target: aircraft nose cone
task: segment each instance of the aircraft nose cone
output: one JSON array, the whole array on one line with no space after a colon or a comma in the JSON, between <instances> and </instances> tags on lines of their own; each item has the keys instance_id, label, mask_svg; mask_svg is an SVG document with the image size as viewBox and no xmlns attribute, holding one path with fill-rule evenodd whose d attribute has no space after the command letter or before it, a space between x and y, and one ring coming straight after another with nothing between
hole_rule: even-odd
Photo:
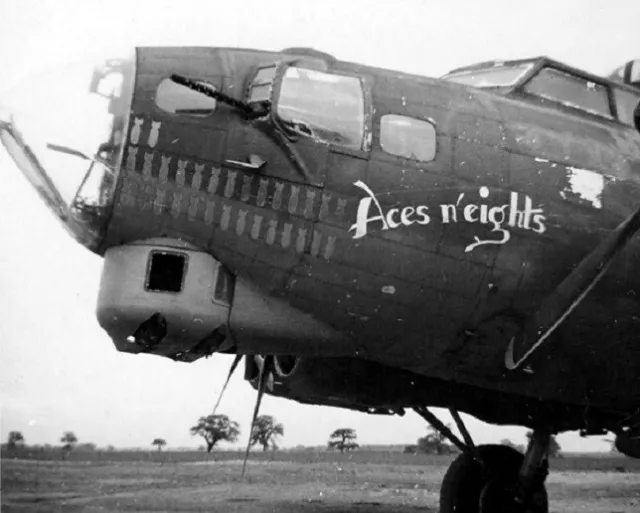
<instances>
[{"instance_id":1,"label":"aircraft nose cone","mask_svg":"<svg viewBox=\"0 0 640 513\"><path fill-rule=\"evenodd\" d=\"M91 216L104 217L104 210L112 199L115 188L132 96L134 69L134 61L130 57L77 63L31 78L6 93L0 93L0 140L17 165L46 203L68 226L73 224L74 235L83 241L95 241L96 227Z\"/></svg>"},{"instance_id":2,"label":"aircraft nose cone","mask_svg":"<svg viewBox=\"0 0 640 513\"><path fill-rule=\"evenodd\" d=\"M26 173L24 159L29 160L31 167L36 167L40 173L45 173L67 205L72 201L87 172L87 161L99 161L112 170L117 168L130 104L133 74L133 63L131 59L109 59L102 61L80 62L33 77L0 96L0 127L4 133L2 140L21 170Z\"/></svg>"}]
</instances>

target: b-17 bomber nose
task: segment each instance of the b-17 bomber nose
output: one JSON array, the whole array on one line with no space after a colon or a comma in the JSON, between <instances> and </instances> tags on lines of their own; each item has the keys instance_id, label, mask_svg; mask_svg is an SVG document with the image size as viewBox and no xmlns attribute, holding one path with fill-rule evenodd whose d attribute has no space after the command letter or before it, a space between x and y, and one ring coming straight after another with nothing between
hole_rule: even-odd
<instances>
[{"instance_id":1,"label":"b-17 bomber nose","mask_svg":"<svg viewBox=\"0 0 640 513\"><path fill-rule=\"evenodd\" d=\"M0 93L0 140L17 165L47 205L62 221L75 238L90 249L97 250L105 230L118 176L133 88L134 58L128 57L77 63L52 70L30 78L8 92Z\"/></svg>"}]
</instances>

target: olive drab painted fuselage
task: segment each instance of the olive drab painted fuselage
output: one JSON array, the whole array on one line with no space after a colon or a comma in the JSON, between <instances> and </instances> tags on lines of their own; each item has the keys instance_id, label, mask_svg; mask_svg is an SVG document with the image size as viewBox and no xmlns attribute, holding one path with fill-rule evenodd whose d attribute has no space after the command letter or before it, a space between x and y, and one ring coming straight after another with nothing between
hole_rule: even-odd
<instances>
[{"instance_id":1,"label":"olive drab painted fuselage","mask_svg":"<svg viewBox=\"0 0 640 513\"><path fill-rule=\"evenodd\" d=\"M120 168L108 210L92 249L102 255L112 248L155 238L178 240L209 254L239 280L249 284L270 300L332 330L325 345L261 336L257 327L234 330L234 309L250 308L232 303L228 327L239 352L362 359L433 381L419 393L426 404L468 405L469 396L478 403L473 413L497 423L526 422L524 413L515 418L499 405L523 403L565 428L582 428L585 409L593 422L605 427L634 412L640 402L640 342L637 337L640 326L640 241L631 239L606 274L553 335L554 340L535 354L524 370L506 371L503 358L511 336L537 307L601 240L640 206L640 134L613 102L606 114L558 100L531 85L548 68L565 77L574 74L588 83L587 88L614 96L611 82L545 59L530 60L517 82L491 88L469 87L454 80L428 78L339 61L318 52L296 50L277 52L216 48L138 48L131 78L131 100L121 138ZM171 79L173 74L201 85L201 92ZM620 94L633 101L633 88L619 86ZM226 96L207 95L206 88Z\"/></svg>"}]
</instances>

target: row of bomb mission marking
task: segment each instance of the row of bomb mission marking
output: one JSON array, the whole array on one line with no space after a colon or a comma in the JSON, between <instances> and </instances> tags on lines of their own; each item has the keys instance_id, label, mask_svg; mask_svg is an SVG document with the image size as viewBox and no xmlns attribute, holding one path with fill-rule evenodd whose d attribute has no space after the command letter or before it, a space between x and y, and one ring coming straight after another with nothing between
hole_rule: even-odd
<instances>
[{"instance_id":1,"label":"row of bomb mission marking","mask_svg":"<svg viewBox=\"0 0 640 513\"><path fill-rule=\"evenodd\" d=\"M291 214L301 215L308 219L313 219L317 207L320 220L326 220L332 212L338 221L344 218L347 203L346 199L337 197L332 205L333 196L332 192L321 192L316 188L297 185L272 178L211 166L185 159L179 159L153 151L144 153L144 159L141 169L137 164L139 148L131 146L128 149L126 164L127 171L140 174L148 181L154 181L153 166L159 156L160 164L157 180L162 184L173 182L179 187L189 188L195 191L236 199L248 204L254 204L259 207L267 206L277 211L284 208ZM175 162L175 180L170 180L172 162ZM253 184L257 182L257 191L255 199L252 195Z\"/></svg>"},{"instance_id":2,"label":"row of bomb mission marking","mask_svg":"<svg viewBox=\"0 0 640 513\"><path fill-rule=\"evenodd\" d=\"M221 199L214 199L186 194L182 191L171 191L147 184L145 185L126 180L123 188L121 201L126 206L143 211L152 207L154 214L158 215L168 212L175 220L184 215L186 209L186 218L191 222L202 221L207 225L218 224L222 231L234 231L239 236L248 235L253 241L262 241L270 246L279 245L284 249L293 247L298 254L303 254L306 250L312 257L319 257L329 260L334 253L336 237L324 235L321 231L296 226L289 222L282 222L259 213L233 205Z\"/></svg>"},{"instance_id":3,"label":"row of bomb mission marking","mask_svg":"<svg viewBox=\"0 0 640 513\"><path fill-rule=\"evenodd\" d=\"M134 145L139 145L146 119L139 117L134 117L130 132L130 143ZM151 119L150 127L147 139L147 145L152 148L155 147L158 141L162 124L160 121L152 121Z\"/></svg>"},{"instance_id":4,"label":"row of bomb mission marking","mask_svg":"<svg viewBox=\"0 0 640 513\"><path fill-rule=\"evenodd\" d=\"M248 231L250 238L256 241L260 239L260 235L264 230L264 242L270 246L278 244L284 249L294 246L296 253L303 254L309 244L309 254L315 258L320 256L326 260L330 259L335 248L336 236L326 236L318 230L310 230L298 226L294 234L294 225L290 223L281 223L276 219L268 219L264 216L242 209L237 209L237 215L234 214L232 205L223 204L220 225L221 230L226 231L235 229L235 233L239 236Z\"/></svg>"}]
</instances>

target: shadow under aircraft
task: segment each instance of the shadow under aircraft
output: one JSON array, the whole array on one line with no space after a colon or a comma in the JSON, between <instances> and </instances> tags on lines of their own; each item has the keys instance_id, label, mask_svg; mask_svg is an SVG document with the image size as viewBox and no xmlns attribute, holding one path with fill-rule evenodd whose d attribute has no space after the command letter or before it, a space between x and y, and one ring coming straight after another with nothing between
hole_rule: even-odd
<instances>
[{"instance_id":1,"label":"shadow under aircraft","mask_svg":"<svg viewBox=\"0 0 640 513\"><path fill-rule=\"evenodd\" d=\"M187 363L216 353L234 355L231 372L243 364L246 378L258 391L254 419L264 392L304 403L340 407L374 414L401 415L411 408L462 450L443 480L440 503L442 513L491 511L547 512L548 447L553 434L576 429L584 436L614 433L619 451L640 458L640 237L640 91L632 62L605 79L545 57L472 65L435 79L345 62L313 49L295 48L274 52L241 48L138 48L130 56L56 71L56 76L30 82L0 99L0 139L47 205L81 244L105 259L96 316L120 352L154 354ZM501 445L475 445L462 421L460 411L492 424L525 426L534 432L525 454ZM449 408L461 435L454 434L428 408Z\"/></svg>"}]
</instances>

